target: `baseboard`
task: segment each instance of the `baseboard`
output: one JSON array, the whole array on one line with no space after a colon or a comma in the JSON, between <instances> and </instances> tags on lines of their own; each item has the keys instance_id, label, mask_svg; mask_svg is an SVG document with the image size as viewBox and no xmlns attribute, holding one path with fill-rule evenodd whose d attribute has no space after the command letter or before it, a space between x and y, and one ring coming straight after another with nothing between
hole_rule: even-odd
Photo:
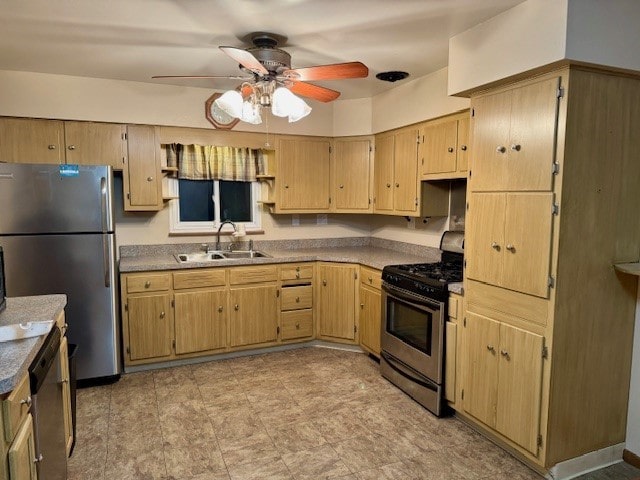
<instances>
[{"instance_id":1,"label":"baseboard","mask_svg":"<svg viewBox=\"0 0 640 480\"><path fill-rule=\"evenodd\" d=\"M624 449L623 454L623 460L627 463L637 468L640 468L640 456L639 456L632 452L626 449Z\"/></svg>"},{"instance_id":2,"label":"baseboard","mask_svg":"<svg viewBox=\"0 0 640 480\"><path fill-rule=\"evenodd\" d=\"M592 452L586 454L557 464L550 469L547 478L553 480L568 480L593 471L621 462L623 459L624 443L620 443L603 449Z\"/></svg>"}]
</instances>

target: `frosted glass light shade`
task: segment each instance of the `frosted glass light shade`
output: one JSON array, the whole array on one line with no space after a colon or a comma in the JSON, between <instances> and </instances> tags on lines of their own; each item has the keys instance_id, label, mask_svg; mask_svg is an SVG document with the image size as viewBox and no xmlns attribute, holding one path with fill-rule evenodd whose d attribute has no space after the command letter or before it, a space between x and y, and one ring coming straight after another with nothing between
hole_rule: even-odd
<instances>
[{"instance_id":1,"label":"frosted glass light shade","mask_svg":"<svg viewBox=\"0 0 640 480\"><path fill-rule=\"evenodd\" d=\"M215 104L222 110L229 115L236 118L242 118L243 108L243 100L242 95L238 92L234 90L229 90L215 100Z\"/></svg>"},{"instance_id":2,"label":"frosted glass light shade","mask_svg":"<svg viewBox=\"0 0 640 480\"><path fill-rule=\"evenodd\" d=\"M253 124L258 124L262 123L261 114L261 109L260 105L252 103L248 101L244 101L242 107L242 114L240 118L242 121Z\"/></svg>"},{"instance_id":3,"label":"frosted glass light shade","mask_svg":"<svg viewBox=\"0 0 640 480\"><path fill-rule=\"evenodd\" d=\"M281 117L288 117L290 122L295 122L306 116L311 112L311 108L300 98L295 95L288 89L284 87L279 87L274 92L272 96L272 111L273 115Z\"/></svg>"}]
</instances>

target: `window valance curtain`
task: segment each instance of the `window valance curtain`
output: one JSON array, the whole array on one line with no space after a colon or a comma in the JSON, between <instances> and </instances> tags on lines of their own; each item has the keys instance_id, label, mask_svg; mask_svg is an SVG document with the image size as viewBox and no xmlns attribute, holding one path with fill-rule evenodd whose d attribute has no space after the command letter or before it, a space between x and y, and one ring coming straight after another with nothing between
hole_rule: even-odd
<instances>
[{"instance_id":1,"label":"window valance curtain","mask_svg":"<svg viewBox=\"0 0 640 480\"><path fill-rule=\"evenodd\" d=\"M252 149L244 147L236 147L201 145L187 145L174 143L162 145L166 149L167 163L168 167L178 167L178 178L193 180L225 180L251 182L256 181L256 175L264 174L265 170L263 151L256 149Z\"/></svg>"}]
</instances>

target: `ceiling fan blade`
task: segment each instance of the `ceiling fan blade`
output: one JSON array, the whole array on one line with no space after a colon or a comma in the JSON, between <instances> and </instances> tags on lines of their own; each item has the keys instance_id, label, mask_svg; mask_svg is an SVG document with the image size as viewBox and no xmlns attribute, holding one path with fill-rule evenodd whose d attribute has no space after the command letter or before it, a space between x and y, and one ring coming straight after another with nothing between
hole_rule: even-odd
<instances>
[{"instance_id":1,"label":"ceiling fan blade","mask_svg":"<svg viewBox=\"0 0 640 480\"><path fill-rule=\"evenodd\" d=\"M226 46L220 46L219 49L243 66L254 73L261 75L268 75L268 71L258 60L253 54L243 49Z\"/></svg>"},{"instance_id":2,"label":"ceiling fan blade","mask_svg":"<svg viewBox=\"0 0 640 480\"><path fill-rule=\"evenodd\" d=\"M349 62L339 64L323 65L310 67L285 70L282 75L286 76L293 80L308 81L359 78L363 78L368 76L368 68L362 62Z\"/></svg>"},{"instance_id":3,"label":"ceiling fan blade","mask_svg":"<svg viewBox=\"0 0 640 480\"><path fill-rule=\"evenodd\" d=\"M311 98L323 102L329 102L335 100L340 96L340 92L305 82L294 81L288 88L294 93L303 96Z\"/></svg>"},{"instance_id":4,"label":"ceiling fan blade","mask_svg":"<svg viewBox=\"0 0 640 480\"><path fill-rule=\"evenodd\" d=\"M206 75L157 75L150 78L155 79L174 78L193 79L223 79L246 80L248 81L253 80L251 77L233 76L228 76Z\"/></svg>"}]
</instances>

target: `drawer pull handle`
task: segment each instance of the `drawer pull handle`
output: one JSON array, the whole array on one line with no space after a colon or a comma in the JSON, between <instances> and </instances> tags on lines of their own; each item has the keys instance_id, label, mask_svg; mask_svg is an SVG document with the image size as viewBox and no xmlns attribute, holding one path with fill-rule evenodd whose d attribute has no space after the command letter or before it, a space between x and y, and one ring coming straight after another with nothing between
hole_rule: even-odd
<instances>
[{"instance_id":1,"label":"drawer pull handle","mask_svg":"<svg viewBox=\"0 0 640 480\"><path fill-rule=\"evenodd\" d=\"M218 308L218 312L222 313L223 311L223 306L219 306Z\"/></svg>"},{"instance_id":2,"label":"drawer pull handle","mask_svg":"<svg viewBox=\"0 0 640 480\"><path fill-rule=\"evenodd\" d=\"M151 286L151 282L150 281L146 281L144 285L145 288L149 288Z\"/></svg>"},{"instance_id":3,"label":"drawer pull handle","mask_svg":"<svg viewBox=\"0 0 640 480\"><path fill-rule=\"evenodd\" d=\"M500 352L503 357L505 357L506 360L510 360L510 356L507 350L501 350Z\"/></svg>"},{"instance_id":4,"label":"drawer pull handle","mask_svg":"<svg viewBox=\"0 0 640 480\"><path fill-rule=\"evenodd\" d=\"M300 277L300 273L296 273L296 279L299 279Z\"/></svg>"},{"instance_id":5,"label":"drawer pull handle","mask_svg":"<svg viewBox=\"0 0 640 480\"><path fill-rule=\"evenodd\" d=\"M368 277L369 284L370 283L372 283L372 277Z\"/></svg>"},{"instance_id":6,"label":"drawer pull handle","mask_svg":"<svg viewBox=\"0 0 640 480\"><path fill-rule=\"evenodd\" d=\"M452 147L448 147L447 151L450 153L452 153L454 150L454 148Z\"/></svg>"},{"instance_id":7,"label":"drawer pull handle","mask_svg":"<svg viewBox=\"0 0 640 480\"><path fill-rule=\"evenodd\" d=\"M300 329L300 325L298 321L295 326L296 326L296 329Z\"/></svg>"},{"instance_id":8,"label":"drawer pull handle","mask_svg":"<svg viewBox=\"0 0 640 480\"><path fill-rule=\"evenodd\" d=\"M159 316L159 318L164 319L166 315L164 311L162 311Z\"/></svg>"},{"instance_id":9,"label":"drawer pull handle","mask_svg":"<svg viewBox=\"0 0 640 480\"><path fill-rule=\"evenodd\" d=\"M35 458L34 457L33 463L37 463L42 462L44 457L42 456L44 455L40 454Z\"/></svg>"},{"instance_id":10,"label":"drawer pull handle","mask_svg":"<svg viewBox=\"0 0 640 480\"><path fill-rule=\"evenodd\" d=\"M466 151L467 150L467 146L466 145L462 145L461 148L462 151Z\"/></svg>"},{"instance_id":11,"label":"drawer pull handle","mask_svg":"<svg viewBox=\"0 0 640 480\"><path fill-rule=\"evenodd\" d=\"M20 401L20 404L23 405L23 404L30 408L32 404L32 400L31 396L28 396L27 398Z\"/></svg>"},{"instance_id":12,"label":"drawer pull handle","mask_svg":"<svg viewBox=\"0 0 640 480\"><path fill-rule=\"evenodd\" d=\"M326 286L327 285L327 281L325 280L322 281L323 286Z\"/></svg>"},{"instance_id":13,"label":"drawer pull handle","mask_svg":"<svg viewBox=\"0 0 640 480\"><path fill-rule=\"evenodd\" d=\"M498 146L496 149L496 152L499 153L505 153L506 151L506 147L502 146Z\"/></svg>"},{"instance_id":14,"label":"drawer pull handle","mask_svg":"<svg viewBox=\"0 0 640 480\"><path fill-rule=\"evenodd\" d=\"M76 148L76 146L74 145L69 145L68 148L70 150L75 150Z\"/></svg>"},{"instance_id":15,"label":"drawer pull handle","mask_svg":"<svg viewBox=\"0 0 640 480\"><path fill-rule=\"evenodd\" d=\"M239 309L239 305L237 304L234 305L234 310L238 311Z\"/></svg>"},{"instance_id":16,"label":"drawer pull handle","mask_svg":"<svg viewBox=\"0 0 640 480\"><path fill-rule=\"evenodd\" d=\"M298 297L295 298L296 303L299 303L300 302L300 298Z\"/></svg>"},{"instance_id":17,"label":"drawer pull handle","mask_svg":"<svg viewBox=\"0 0 640 480\"><path fill-rule=\"evenodd\" d=\"M500 245L496 242L492 242L491 245L492 248L496 250L499 250L500 249Z\"/></svg>"},{"instance_id":18,"label":"drawer pull handle","mask_svg":"<svg viewBox=\"0 0 640 480\"><path fill-rule=\"evenodd\" d=\"M515 252L515 246L512 244L507 244L506 249L512 252Z\"/></svg>"},{"instance_id":19,"label":"drawer pull handle","mask_svg":"<svg viewBox=\"0 0 640 480\"><path fill-rule=\"evenodd\" d=\"M50 150L54 150L56 149L56 145L50 144L49 146L48 144L48 149Z\"/></svg>"},{"instance_id":20,"label":"drawer pull handle","mask_svg":"<svg viewBox=\"0 0 640 480\"><path fill-rule=\"evenodd\" d=\"M296 267L296 272L300 272L300 267Z\"/></svg>"},{"instance_id":21,"label":"drawer pull handle","mask_svg":"<svg viewBox=\"0 0 640 480\"><path fill-rule=\"evenodd\" d=\"M520 151L521 149L521 145L519 144L512 144L511 146L511 150L516 151Z\"/></svg>"}]
</instances>

